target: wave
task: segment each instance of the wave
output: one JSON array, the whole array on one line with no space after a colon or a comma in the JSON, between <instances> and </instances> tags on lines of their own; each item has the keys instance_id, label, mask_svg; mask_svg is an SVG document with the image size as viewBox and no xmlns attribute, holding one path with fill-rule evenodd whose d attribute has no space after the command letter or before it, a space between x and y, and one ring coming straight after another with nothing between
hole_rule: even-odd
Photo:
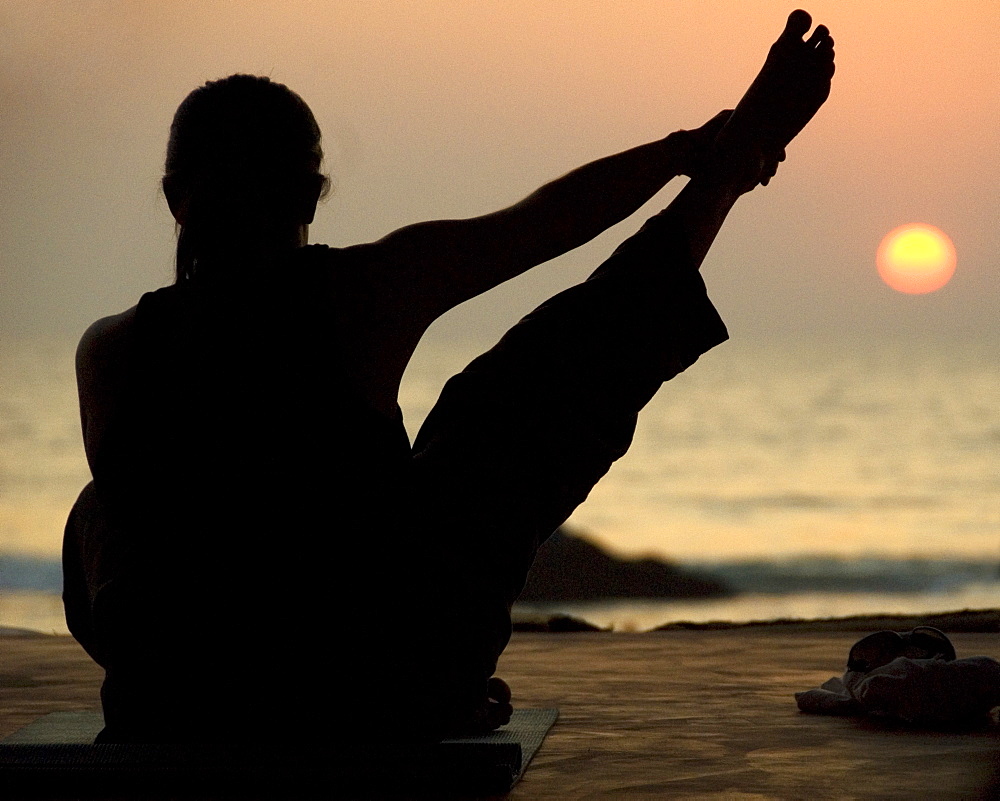
<instances>
[{"instance_id":1,"label":"wave","mask_svg":"<svg viewBox=\"0 0 1000 801\"><path fill-rule=\"evenodd\" d=\"M814 493L790 492L777 494L737 495L692 495L687 497L688 503L716 513L727 514L743 514L759 511L872 511L914 510L928 509L942 504L941 500L927 495L883 495L863 496L829 495Z\"/></svg>"},{"instance_id":2,"label":"wave","mask_svg":"<svg viewBox=\"0 0 1000 801\"><path fill-rule=\"evenodd\" d=\"M62 592L62 567L59 559L16 554L0 554L0 592L42 592L58 594Z\"/></svg>"},{"instance_id":3,"label":"wave","mask_svg":"<svg viewBox=\"0 0 1000 801\"><path fill-rule=\"evenodd\" d=\"M941 593L953 591L967 586L1000 583L1000 560L901 558L870 556L856 558L816 555L774 560L746 560L723 562L687 562L684 567L721 580L737 594L758 593L777 595L807 592L820 593Z\"/></svg>"},{"instance_id":4,"label":"wave","mask_svg":"<svg viewBox=\"0 0 1000 801\"><path fill-rule=\"evenodd\" d=\"M859 558L819 555L805 555L793 558L721 561L687 561L670 565L676 572L715 581L732 595L758 594L779 595L806 593L867 593L894 594L917 593L945 593L976 585L1000 584L1000 560L905 558L867 556ZM59 559L21 554L0 554L0 592L43 592L57 594L62 593L62 569Z\"/></svg>"}]
</instances>

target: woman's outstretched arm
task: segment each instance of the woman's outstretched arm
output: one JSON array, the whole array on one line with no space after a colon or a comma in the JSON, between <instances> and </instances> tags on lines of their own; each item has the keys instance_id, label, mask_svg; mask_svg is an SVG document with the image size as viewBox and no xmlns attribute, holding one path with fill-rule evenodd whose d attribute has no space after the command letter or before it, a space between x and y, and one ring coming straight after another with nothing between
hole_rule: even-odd
<instances>
[{"instance_id":1,"label":"woman's outstretched arm","mask_svg":"<svg viewBox=\"0 0 1000 801\"><path fill-rule=\"evenodd\" d=\"M350 248L365 264L395 289L389 296L405 294L408 315L424 327L451 308L522 273L583 244L634 213L674 177L694 171L730 115L724 111L698 129L674 132L665 138L588 164L546 185L513 206L491 214L469 219L427 222L405 227L374 243Z\"/></svg>"},{"instance_id":2,"label":"woman's outstretched arm","mask_svg":"<svg viewBox=\"0 0 1000 801\"><path fill-rule=\"evenodd\" d=\"M443 312L541 263L582 244L634 212L674 176L686 173L694 178L670 206L687 238L691 259L699 265L737 197L772 178L788 144L827 99L834 70L833 38L821 24L806 38L813 21L804 10L791 12L761 71L734 113L722 112L699 129L673 133L666 138L584 166L541 188L522 202L500 212L475 219L426 223L404 228L375 243L344 250L344 268L334 272L341 285L335 296L352 299L345 313L354 333L354 348L365 365L377 368L367 381L377 408L393 408L401 375L424 330Z\"/></svg>"}]
</instances>

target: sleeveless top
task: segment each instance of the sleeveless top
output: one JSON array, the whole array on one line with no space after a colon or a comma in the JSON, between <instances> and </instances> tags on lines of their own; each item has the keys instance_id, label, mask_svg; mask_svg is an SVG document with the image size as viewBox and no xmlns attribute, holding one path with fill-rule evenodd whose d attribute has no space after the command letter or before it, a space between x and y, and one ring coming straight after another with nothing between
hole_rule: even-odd
<instances>
[{"instance_id":1,"label":"sleeveless top","mask_svg":"<svg viewBox=\"0 0 1000 801\"><path fill-rule=\"evenodd\" d=\"M245 726L241 708L275 721L336 708L341 712L370 703L401 670L394 649L374 622L407 607L416 589L409 555L418 539L406 527L410 446L399 412L392 419L371 409L344 367L350 340L335 324L327 270L336 269L335 253L320 245L297 250L283 270L223 287L194 280L145 294L137 306L127 392L94 461L94 482L120 557L101 608L101 624L111 648L104 700L110 728L151 727L157 739L191 721L235 731ZM205 724L206 708L216 710Z\"/></svg>"}]
</instances>

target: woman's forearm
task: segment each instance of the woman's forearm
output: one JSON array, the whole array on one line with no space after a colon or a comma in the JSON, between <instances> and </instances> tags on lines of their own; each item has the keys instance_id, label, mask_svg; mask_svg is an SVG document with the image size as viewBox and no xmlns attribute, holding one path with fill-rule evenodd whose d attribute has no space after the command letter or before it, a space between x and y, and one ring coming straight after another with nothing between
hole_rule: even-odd
<instances>
[{"instance_id":1,"label":"woman's forearm","mask_svg":"<svg viewBox=\"0 0 1000 801\"><path fill-rule=\"evenodd\" d=\"M512 208L509 223L522 229L514 232L517 241L534 252L525 255L536 264L582 245L637 211L673 178L685 172L690 162L693 145L690 132L679 131L659 140L589 163L547 184Z\"/></svg>"},{"instance_id":2,"label":"woman's forearm","mask_svg":"<svg viewBox=\"0 0 1000 801\"><path fill-rule=\"evenodd\" d=\"M397 292L405 317L417 320L415 327L421 330L449 309L540 264L579 247L637 211L675 176L695 171L729 114L725 111L697 129L674 132L663 139L591 162L549 183L516 204L491 214L460 220L439 220L405 227L372 244L353 249L369 266L366 272L370 280L391 287L407 286L407 292ZM390 293L379 293L384 302Z\"/></svg>"}]
</instances>

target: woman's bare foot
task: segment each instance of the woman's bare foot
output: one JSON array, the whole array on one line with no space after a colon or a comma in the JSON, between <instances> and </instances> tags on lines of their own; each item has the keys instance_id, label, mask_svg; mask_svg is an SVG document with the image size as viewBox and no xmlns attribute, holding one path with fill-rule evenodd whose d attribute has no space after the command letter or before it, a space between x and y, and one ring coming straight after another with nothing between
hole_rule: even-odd
<instances>
[{"instance_id":1,"label":"woman's bare foot","mask_svg":"<svg viewBox=\"0 0 1000 801\"><path fill-rule=\"evenodd\" d=\"M719 145L725 149L743 150L750 145L770 157L776 157L805 126L828 97L835 68L833 40L826 26L818 25L808 39L803 39L812 24L811 16L801 9L789 14L785 29L772 46L761 70L730 117L719 138Z\"/></svg>"},{"instance_id":2,"label":"woman's bare foot","mask_svg":"<svg viewBox=\"0 0 1000 801\"><path fill-rule=\"evenodd\" d=\"M689 182L668 207L686 235L693 264L699 268L727 215L741 195L768 181L784 158L784 148L813 116L829 95L834 66L833 40L825 26L818 26L807 40L803 39L811 24L811 18L805 11L794 11L789 17L784 31L771 48L763 68L712 143L712 148Z\"/></svg>"},{"instance_id":3,"label":"woman's bare foot","mask_svg":"<svg viewBox=\"0 0 1000 801\"><path fill-rule=\"evenodd\" d=\"M473 736L485 734L509 723L513 712L511 701L511 691L506 682L499 678L493 677L488 680L486 697L478 708L474 709L469 716L449 728L448 736L456 737Z\"/></svg>"}]
</instances>

